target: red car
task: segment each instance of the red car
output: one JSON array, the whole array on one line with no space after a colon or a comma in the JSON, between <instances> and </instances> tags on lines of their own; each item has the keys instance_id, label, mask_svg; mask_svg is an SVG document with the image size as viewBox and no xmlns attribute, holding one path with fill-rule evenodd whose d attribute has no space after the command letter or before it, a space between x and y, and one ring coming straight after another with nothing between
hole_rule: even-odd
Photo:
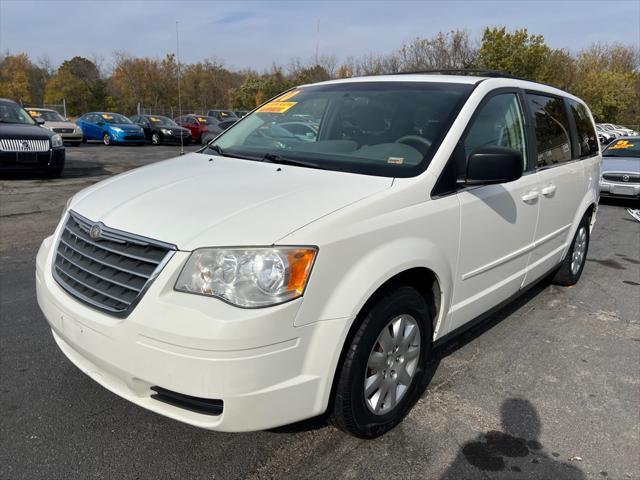
<instances>
[{"instance_id":1,"label":"red car","mask_svg":"<svg viewBox=\"0 0 640 480\"><path fill-rule=\"evenodd\" d=\"M201 142L204 137L210 130L209 126L215 126L218 122L215 118L202 115L189 114L179 117L174 120L179 126L186 128L190 131L194 142Z\"/></svg>"}]
</instances>

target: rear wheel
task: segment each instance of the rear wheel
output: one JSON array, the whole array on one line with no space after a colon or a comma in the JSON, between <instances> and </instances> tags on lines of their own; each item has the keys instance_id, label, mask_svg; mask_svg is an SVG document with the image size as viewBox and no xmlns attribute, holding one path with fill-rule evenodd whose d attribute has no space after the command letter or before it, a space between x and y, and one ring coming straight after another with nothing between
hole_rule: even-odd
<instances>
[{"instance_id":1,"label":"rear wheel","mask_svg":"<svg viewBox=\"0 0 640 480\"><path fill-rule=\"evenodd\" d=\"M109 134L105 132L103 135L103 141L104 145L108 145L107 146L111 144L111 138Z\"/></svg>"},{"instance_id":2,"label":"rear wheel","mask_svg":"<svg viewBox=\"0 0 640 480\"><path fill-rule=\"evenodd\" d=\"M563 286L571 286L577 283L583 271L587 256L590 236L589 229L589 216L584 216L579 225L570 248L565 258L561 264L553 279L553 283Z\"/></svg>"},{"instance_id":3,"label":"rear wheel","mask_svg":"<svg viewBox=\"0 0 640 480\"><path fill-rule=\"evenodd\" d=\"M367 312L347 349L343 362L336 373L336 384L332 407L329 414L330 422L342 430L362 438L373 438L383 434L398 424L416 402L425 388L425 370L431 347L431 324L428 306L422 296L413 287L403 286L385 293Z\"/></svg>"}]
</instances>

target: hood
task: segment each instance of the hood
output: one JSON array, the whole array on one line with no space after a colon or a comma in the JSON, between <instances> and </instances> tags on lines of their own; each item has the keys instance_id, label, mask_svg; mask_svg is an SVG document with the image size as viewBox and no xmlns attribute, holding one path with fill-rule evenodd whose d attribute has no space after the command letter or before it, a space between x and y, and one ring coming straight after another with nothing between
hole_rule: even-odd
<instances>
[{"instance_id":1,"label":"hood","mask_svg":"<svg viewBox=\"0 0 640 480\"><path fill-rule=\"evenodd\" d=\"M179 134L181 133L186 134L190 134L190 130L187 129L182 127L176 126L165 126L159 125L154 127L154 128L161 129L166 129L171 131L175 134Z\"/></svg>"},{"instance_id":2,"label":"hood","mask_svg":"<svg viewBox=\"0 0 640 480\"><path fill-rule=\"evenodd\" d=\"M602 170L603 173L608 172L631 172L640 173L640 158L636 157L603 157Z\"/></svg>"},{"instance_id":3,"label":"hood","mask_svg":"<svg viewBox=\"0 0 640 480\"><path fill-rule=\"evenodd\" d=\"M109 123L105 126L112 127L116 127L121 129L125 131L136 131L136 132L141 130L141 127L137 125L133 124L119 124Z\"/></svg>"},{"instance_id":4,"label":"hood","mask_svg":"<svg viewBox=\"0 0 640 480\"><path fill-rule=\"evenodd\" d=\"M101 221L108 226L177 245L182 251L211 246L270 245L292 232L321 217L390 187L393 179L388 178L273 164L194 153L124 173L88 188L74 197L71 208L78 213L94 221Z\"/></svg>"},{"instance_id":5,"label":"hood","mask_svg":"<svg viewBox=\"0 0 640 480\"><path fill-rule=\"evenodd\" d=\"M47 129L39 125L30 125L10 123L0 123L0 138L19 138L42 139L48 139L55 134Z\"/></svg>"},{"instance_id":6,"label":"hood","mask_svg":"<svg viewBox=\"0 0 640 480\"><path fill-rule=\"evenodd\" d=\"M67 128L74 129L78 126L77 125L71 122L64 122L49 121L45 122L46 127L55 128Z\"/></svg>"}]
</instances>

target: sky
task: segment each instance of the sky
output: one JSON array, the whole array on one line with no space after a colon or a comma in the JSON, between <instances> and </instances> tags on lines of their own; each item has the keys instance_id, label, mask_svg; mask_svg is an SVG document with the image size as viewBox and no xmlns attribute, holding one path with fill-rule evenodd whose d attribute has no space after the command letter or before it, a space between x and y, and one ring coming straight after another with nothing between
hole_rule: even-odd
<instances>
[{"instance_id":1,"label":"sky","mask_svg":"<svg viewBox=\"0 0 640 480\"><path fill-rule=\"evenodd\" d=\"M561 1L557 0L522 1L514 0L490 1L302 1L294 2L270 1L138 0L123 1L109 0L0 0L0 52L27 53L33 60L46 55L55 65L76 55L101 58L107 68L115 50L138 56L160 57L176 51L176 20L179 24L181 62L188 63L214 57L230 68L268 69L274 62L285 66L293 57L305 61L314 57L317 45L320 55L333 55L339 60L372 52L387 54L417 36L430 37L441 31L464 28L478 41L484 27L506 25L509 29L526 28L533 33L542 34L551 47L577 51L595 42L617 42L640 46L640 0Z\"/></svg>"}]
</instances>

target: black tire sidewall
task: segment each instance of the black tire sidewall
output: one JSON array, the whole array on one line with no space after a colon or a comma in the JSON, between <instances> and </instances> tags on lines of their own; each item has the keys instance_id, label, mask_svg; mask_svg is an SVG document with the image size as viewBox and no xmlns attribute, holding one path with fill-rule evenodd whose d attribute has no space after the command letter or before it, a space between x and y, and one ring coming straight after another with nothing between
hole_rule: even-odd
<instances>
[{"instance_id":1,"label":"black tire sidewall","mask_svg":"<svg viewBox=\"0 0 640 480\"><path fill-rule=\"evenodd\" d=\"M423 378L431 347L431 322L426 303L420 294L414 289L410 287L401 287L374 306L366 317L358 332L351 347L356 348L350 368L348 383L353 418L358 428L369 432L372 437L383 433L399 423L413 405L423 390ZM375 415L367 407L364 396L364 382L367 363L371 351L382 329L394 318L403 314L408 314L412 316L418 321L421 338L421 351L417 369L414 375L414 380L407 391L394 410L383 415Z\"/></svg>"}]
</instances>

